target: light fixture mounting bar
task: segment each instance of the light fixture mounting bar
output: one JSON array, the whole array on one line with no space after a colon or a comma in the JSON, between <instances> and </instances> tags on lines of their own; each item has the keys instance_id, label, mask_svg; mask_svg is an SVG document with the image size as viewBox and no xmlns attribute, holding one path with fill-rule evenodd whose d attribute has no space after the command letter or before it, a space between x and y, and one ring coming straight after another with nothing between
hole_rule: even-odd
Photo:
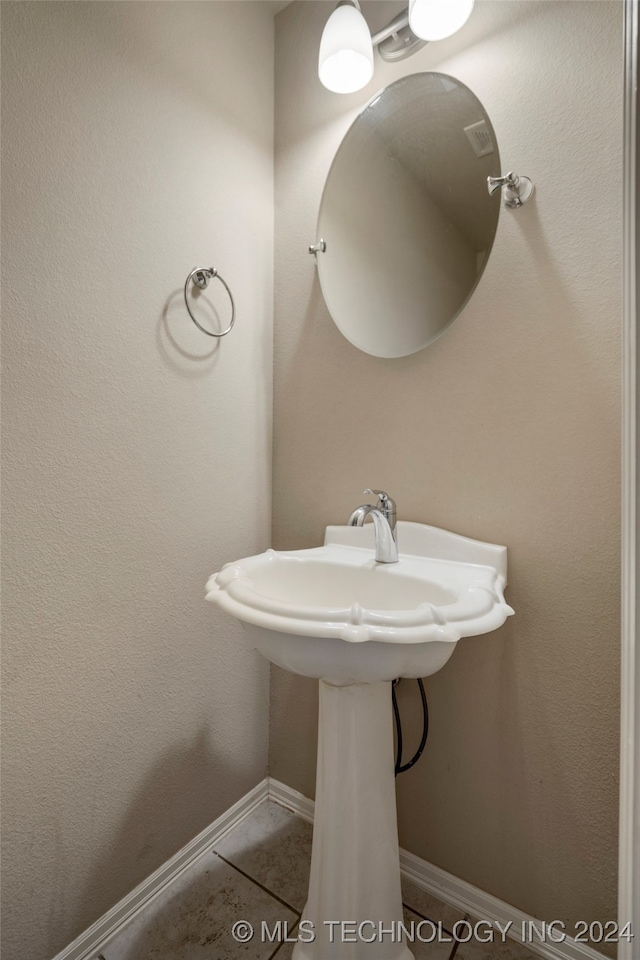
<instances>
[{"instance_id":1,"label":"light fixture mounting bar","mask_svg":"<svg viewBox=\"0 0 640 960\"><path fill-rule=\"evenodd\" d=\"M399 14L385 27L372 36L372 42L374 46L377 46L386 39L409 25L408 8Z\"/></svg>"},{"instance_id":2,"label":"light fixture mounting bar","mask_svg":"<svg viewBox=\"0 0 640 960\"><path fill-rule=\"evenodd\" d=\"M382 59L392 62L403 59L411 55L426 44L426 41L420 39L414 34L409 25L409 13L408 8L393 19L388 25L372 36L372 45L377 48Z\"/></svg>"}]
</instances>

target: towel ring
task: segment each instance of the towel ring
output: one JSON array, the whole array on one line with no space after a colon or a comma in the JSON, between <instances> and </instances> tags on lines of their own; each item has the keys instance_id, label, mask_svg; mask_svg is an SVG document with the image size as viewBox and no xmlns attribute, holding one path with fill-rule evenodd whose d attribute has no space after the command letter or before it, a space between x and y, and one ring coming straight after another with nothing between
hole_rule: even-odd
<instances>
[{"instance_id":1,"label":"towel ring","mask_svg":"<svg viewBox=\"0 0 640 960\"><path fill-rule=\"evenodd\" d=\"M224 336L230 332L235 322L235 303L230 288L215 268L206 268L198 266L194 268L187 277L184 287L184 298L188 313L195 325L204 333L209 336L219 338ZM211 278L217 278L223 285L227 291L231 302L232 310L231 320L227 329L220 333L215 333L208 330L201 325L193 314L189 303L188 294L190 280L201 290L206 289Z\"/></svg>"}]
</instances>

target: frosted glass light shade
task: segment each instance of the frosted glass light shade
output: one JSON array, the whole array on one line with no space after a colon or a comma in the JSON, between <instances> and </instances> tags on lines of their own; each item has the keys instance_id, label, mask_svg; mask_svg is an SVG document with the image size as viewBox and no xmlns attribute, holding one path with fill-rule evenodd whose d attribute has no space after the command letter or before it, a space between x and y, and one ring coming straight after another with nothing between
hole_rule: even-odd
<instances>
[{"instance_id":1,"label":"frosted glass light shade","mask_svg":"<svg viewBox=\"0 0 640 960\"><path fill-rule=\"evenodd\" d=\"M320 80L327 89L337 93L352 93L366 86L374 73L372 37L367 24L359 10L349 4L340 6L334 10L326 24L321 39L318 71Z\"/></svg>"},{"instance_id":2,"label":"frosted glass light shade","mask_svg":"<svg viewBox=\"0 0 640 960\"><path fill-rule=\"evenodd\" d=\"M421 39L428 41L437 41L452 35L466 23L472 11L474 4L474 0L410 0L409 9L409 24L413 33Z\"/></svg>"}]
</instances>

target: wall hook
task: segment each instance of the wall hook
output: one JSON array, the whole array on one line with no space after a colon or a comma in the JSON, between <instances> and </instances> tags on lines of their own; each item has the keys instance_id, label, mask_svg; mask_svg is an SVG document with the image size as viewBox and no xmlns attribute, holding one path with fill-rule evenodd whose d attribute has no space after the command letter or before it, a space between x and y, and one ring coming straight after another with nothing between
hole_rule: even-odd
<instances>
[{"instance_id":1,"label":"wall hook","mask_svg":"<svg viewBox=\"0 0 640 960\"><path fill-rule=\"evenodd\" d=\"M529 200L534 191L534 184L528 177L515 175L512 171L505 176L495 177L488 176L487 181L488 193L491 195L499 188L503 188L505 206L512 208L516 208L520 207Z\"/></svg>"}]
</instances>

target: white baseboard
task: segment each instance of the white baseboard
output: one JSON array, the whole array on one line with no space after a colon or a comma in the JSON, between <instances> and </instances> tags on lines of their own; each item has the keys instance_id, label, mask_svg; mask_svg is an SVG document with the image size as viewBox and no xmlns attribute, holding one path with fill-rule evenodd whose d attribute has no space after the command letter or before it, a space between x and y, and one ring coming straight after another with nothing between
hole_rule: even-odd
<instances>
[{"instance_id":1,"label":"white baseboard","mask_svg":"<svg viewBox=\"0 0 640 960\"><path fill-rule=\"evenodd\" d=\"M541 922L512 906L406 851L400 849L400 862L402 875L419 887L448 904L465 912L475 919L498 923L500 929L505 929L509 923L508 934L514 941L523 942L523 929L526 936L526 947L533 953L550 960L606 960L603 954L567 935L562 943L544 942L530 937L531 921L539 931ZM268 778L270 798L313 823L314 803L298 792L272 778Z\"/></svg>"},{"instance_id":2,"label":"white baseboard","mask_svg":"<svg viewBox=\"0 0 640 960\"><path fill-rule=\"evenodd\" d=\"M554 943L548 937L547 942L541 942L536 933L532 934L531 922L535 925L536 930L540 930L542 922L497 898L406 851L400 849L401 874L416 885L448 904L464 911L473 918L499 924L499 929L508 929L508 936L515 941L525 944L530 951L549 960L605 960L604 955L587 944L579 942L567 935L561 943ZM563 935L561 927L557 927L554 936L559 939Z\"/></svg>"},{"instance_id":3,"label":"white baseboard","mask_svg":"<svg viewBox=\"0 0 640 960\"><path fill-rule=\"evenodd\" d=\"M313 822L314 802L281 782L269 777L260 783L170 859L60 953L52 960L92 960L114 940L126 925L203 855L226 833L240 822L260 803L269 797L309 822ZM540 928L540 922L514 907L406 851L400 850L401 874L422 889L477 919L499 924L499 930L510 924L508 936L523 943L522 930L530 930L530 921ZM607 960L604 955L568 936L562 943L545 942L527 937L526 946L533 953L550 960Z\"/></svg>"},{"instance_id":4,"label":"white baseboard","mask_svg":"<svg viewBox=\"0 0 640 960\"><path fill-rule=\"evenodd\" d=\"M175 880L188 869L233 827L243 819L261 802L269 796L268 779L266 778L193 839L69 945L55 956L52 960L92 960L114 940L125 926Z\"/></svg>"},{"instance_id":5,"label":"white baseboard","mask_svg":"<svg viewBox=\"0 0 640 960\"><path fill-rule=\"evenodd\" d=\"M300 816L308 822L313 823L314 817L315 802L287 785L271 777L268 777L268 790L270 798Z\"/></svg>"}]
</instances>

